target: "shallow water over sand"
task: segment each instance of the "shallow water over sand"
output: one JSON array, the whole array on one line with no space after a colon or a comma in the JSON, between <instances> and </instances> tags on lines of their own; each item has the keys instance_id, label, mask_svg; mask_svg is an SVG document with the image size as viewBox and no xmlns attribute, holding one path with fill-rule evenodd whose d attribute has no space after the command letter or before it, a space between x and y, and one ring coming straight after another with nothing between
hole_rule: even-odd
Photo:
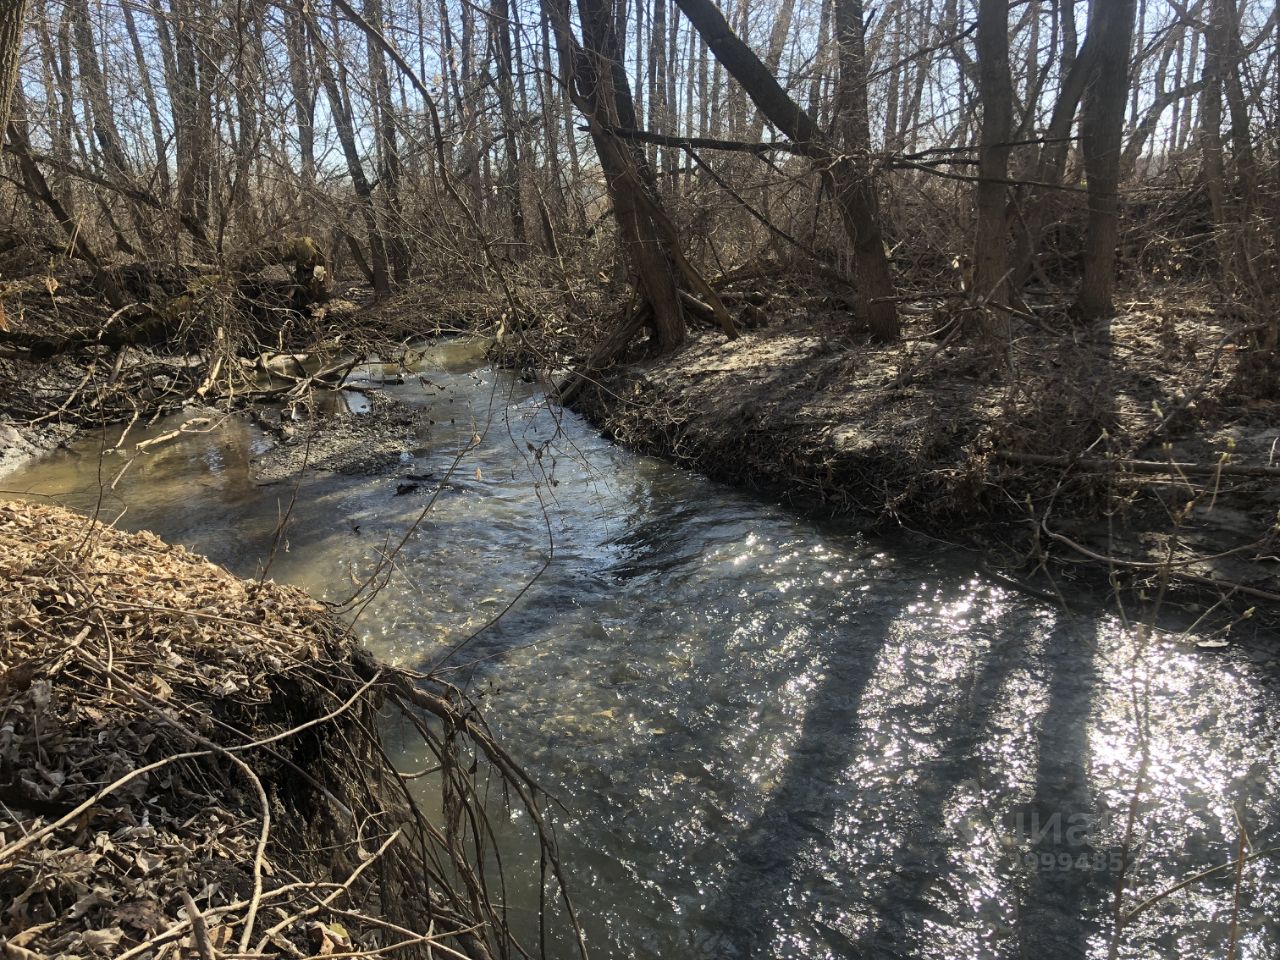
<instances>
[{"instance_id":1,"label":"shallow water over sand","mask_svg":"<svg viewBox=\"0 0 1280 960\"><path fill-rule=\"evenodd\" d=\"M43 496L181 542L248 576L267 564L282 516L290 519L270 561L270 575L336 600L351 595L419 521L394 557L395 574L355 622L378 655L409 666L442 668L481 698L488 722L535 778L564 804L556 828L594 957L1108 957L1226 956L1234 923L1239 957L1272 957L1280 947L1276 857L1265 854L1245 867L1238 915L1233 917L1234 871L1222 870L1117 921L1175 883L1234 858L1243 823L1255 852L1280 844L1280 670L1267 652L1198 653L1193 638L1143 636L1109 617L1071 618L976 576L966 558L941 548L869 539L850 529L819 523L610 445L573 415L547 406L538 389L480 365L476 350L457 342L424 351L403 383L383 388L434 420L427 437L405 435L398 469L366 476L318 473L295 482L255 485L252 464L272 443L256 429L231 420L133 455L135 441L174 429L175 420L130 435L121 453L107 453L119 431L87 439L3 479L0 488ZM495 796L494 813L515 846L504 858L511 890L537 875L537 858ZM512 896L512 916L536 947L536 893ZM569 940L552 938L550 954L572 956Z\"/></svg>"}]
</instances>

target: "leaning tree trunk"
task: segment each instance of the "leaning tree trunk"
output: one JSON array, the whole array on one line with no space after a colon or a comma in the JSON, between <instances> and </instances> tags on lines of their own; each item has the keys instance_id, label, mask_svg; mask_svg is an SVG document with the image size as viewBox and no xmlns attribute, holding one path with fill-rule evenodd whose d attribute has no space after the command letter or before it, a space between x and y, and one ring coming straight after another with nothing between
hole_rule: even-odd
<instances>
[{"instance_id":1,"label":"leaning tree trunk","mask_svg":"<svg viewBox=\"0 0 1280 960\"><path fill-rule=\"evenodd\" d=\"M315 63L328 99L332 119L347 165L353 188L366 229L370 253L371 273L375 297L384 298L391 294L386 247L377 220L372 187L363 168L356 141L353 121L344 101L337 80L329 63L329 52L325 47L319 28L309 10L302 2L297 2L291 14L301 16L317 54Z\"/></svg>"},{"instance_id":2,"label":"leaning tree trunk","mask_svg":"<svg viewBox=\"0 0 1280 960\"><path fill-rule=\"evenodd\" d=\"M46 206L68 238L68 250L90 266L96 285L113 308L124 311L129 305L129 301L107 270L82 230L79 223L54 194L33 157L24 120L10 120L6 126L10 152L17 158L22 177L22 188L32 197Z\"/></svg>"},{"instance_id":3,"label":"leaning tree trunk","mask_svg":"<svg viewBox=\"0 0 1280 960\"><path fill-rule=\"evenodd\" d=\"M1129 59L1135 20L1136 0L1093 0L1090 10L1089 34L1098 38L1097 60L1086 92L1081 120L1082 145L1088 188L1089 214L1083 276L1075 307L1078 316L1090 320L1111 315L1119 235L1119 181L1130 64Z\"/></svg>"},{"instance_id":4,"label":"leaning tree trunk","mask_svg":"<svg viewBox=\"0 0 1280 960\"><path fill-rule=\"evenodd\" d=\"M889 341L897 338L900 328L893 297L895 291L881 233L873 181L870 175L864 139L862 156L843 155L808 114L787 93L764 63L731 29L713 0L675 0L720 63L739 83L763 115L791 139L798 150L816 161L832 190L853 249L858 298L856 306L860 319L877 339ZM836 9L842 56L843 105L865 114L866 88L865 57L857 52L862 46L861 0L838 0Z\"/></svg>"},{"instance_id":5,"label":"leaning tree trunk","mask_svg":"<svg viewBox=\"0 0 1280 960\"><path fill-rule=\"evenodd\" d=\"M637 120L629 83L623 66L614 13L610 0L577 0L583 41L579 46L570 32L568 4L547 0L546 11L554 25L564 73L572 78L569 85L578 107L589 120L589 127L607 184L623 248L642 300L637 315L644 315L658 351L670 351L683 344L686 335L685 308L687 303L709 310L731 337L737 332L718 294L685 258L677 232L658 195L652 171L639 145L618 135L617 130L635 130ZM593 366L611 358L595 356Z\"/></svg>"}]
</instances>

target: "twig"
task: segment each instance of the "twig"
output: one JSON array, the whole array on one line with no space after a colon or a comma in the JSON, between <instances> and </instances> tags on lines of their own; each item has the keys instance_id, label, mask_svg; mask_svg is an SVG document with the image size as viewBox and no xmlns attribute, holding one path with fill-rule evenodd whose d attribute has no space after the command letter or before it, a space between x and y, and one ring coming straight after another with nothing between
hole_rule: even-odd
<instances>
[{"instance_id":1,"label":"twig","mask_svg":"<svg viewBox=\"0 0 1280 960\"><path fill-rule=\"evenodd\" d=\"M1183 473L1212 476L1217 475L1247 477L1280 477L1280 468L1250 464L1205 464L1119 459L1076 458L1068 456L1038 454L1009 451L995 451L993 455L1010 462L1060 467L1077 467L1096 472L1119 471L1130 470L1135 472L1166 475L1175 475Z\"/></svg>"},{"instance_id":2,"label":"twig","mask_svg":"<svg viewBox=\"0 0 1280 960\"><path fill-rule=\"evenodd\" d=\"M186 913L191 923L192 933L192 938L195 942L201 960L216 960L217 956L215 949L210 941L208 930L202 915L188 891L184 889L181 893Z\"/></svg>"}]
</instances>

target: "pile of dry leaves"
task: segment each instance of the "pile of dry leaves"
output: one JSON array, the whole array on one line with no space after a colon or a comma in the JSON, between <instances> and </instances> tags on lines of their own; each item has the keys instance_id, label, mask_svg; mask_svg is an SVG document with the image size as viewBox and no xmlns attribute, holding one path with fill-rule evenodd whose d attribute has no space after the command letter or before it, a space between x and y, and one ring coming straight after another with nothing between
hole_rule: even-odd
<instances>
[{"instance_id":1,"label":"pile of dry leaves","mask_svg":"<svg viewBox=\"0 0 1280 960\"><path fill-rule=\"evenodd\" d=\"M472 778L478 753L531 812L556 871L535 791L456 694L423 678L389 670L368 659L323 606L294 589L239 579L200 558L146 534L128 535L60 509L23 503L0 506L0 841L0 957L348 956L504 956L518 951L485 888L483 854L491 840ZM378 730L390 714L420 737L438 760L437 785L453 815L436 825L421 814L412 790L384 753Z\"/></svg>"}]
</instances>

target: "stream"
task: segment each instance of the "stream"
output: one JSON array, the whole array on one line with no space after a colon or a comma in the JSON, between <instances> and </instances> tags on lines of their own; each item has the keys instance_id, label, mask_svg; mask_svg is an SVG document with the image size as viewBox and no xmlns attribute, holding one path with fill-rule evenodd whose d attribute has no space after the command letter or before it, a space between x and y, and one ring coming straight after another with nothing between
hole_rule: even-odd
<instances>
[{"instance_id":1,"label":"stream","mask_svg":"<svg viewBox=\"0 0 1280 960\"><path fill-rule=\"evenodd\" d=\"M371 474L308 472L300 482L256 483L253 465L274 441L239 418L135 452L134 443L172 431L188 414L132 431L119 452L108 452L121 428L93 434L0 480L4 495L39 496L187 546L247 577L262 571L332 600L349 597L412 528L395 557L395 575L360 612L354 626L377 656L405 666L439 669L478 698L494 733L559 803L556 832L592 957L904 957L989 958L1230 957L1280 956L1280 858L1265 851L1280 844L1280 651L1249 647L1199 651L1196 638L1130 629L1113 615L1070 616L981 576L968 555L916 539L872 539L852 527L818 521L612 445L578 417L547 402L538 387L484 365L482 345L452 340L416 353L401 384L374 385L435 421L425 434L405 434L397 465ZM524 819L494 798L516 929L536 949L538 859ZM1256 857L1241 872L1224 868L1160 898L1169 887L1236 857L1243 831ZM547 954L573 957L572 939L555 925Z\"/></svg>"}]
</instances>

